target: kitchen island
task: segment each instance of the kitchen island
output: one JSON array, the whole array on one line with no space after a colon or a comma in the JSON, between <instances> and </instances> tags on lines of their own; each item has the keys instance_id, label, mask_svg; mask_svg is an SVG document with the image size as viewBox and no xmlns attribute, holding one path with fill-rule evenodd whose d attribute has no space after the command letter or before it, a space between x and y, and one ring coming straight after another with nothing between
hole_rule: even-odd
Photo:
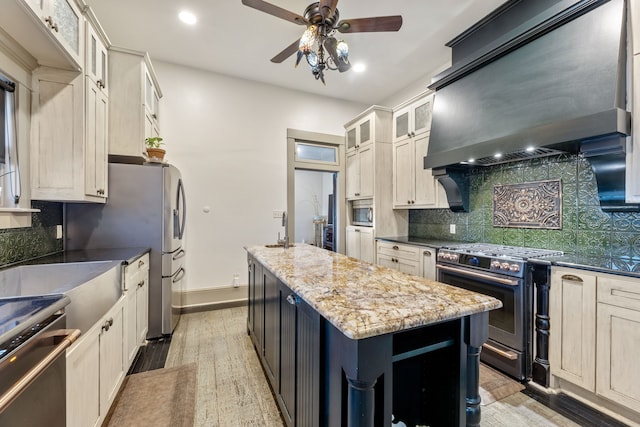
<instances>
[{"instance_id":1,"label":"kitchen island","mask_svg":"<svg viewBox=\"0 0 640 427\"><path fill-rule=\"evenodd\" d=\"M500 301L494 298L367 263L316 247L297 244L287 249L259 246L247 247L249 267L249 303L248 330L287 425L308 426L323 425L340 426L388 426L401 421L407 425L476 426L480 424L480 398L478 392L479 353L488 332L488 311L501 307Z\"/></svg>"}]
</instances>

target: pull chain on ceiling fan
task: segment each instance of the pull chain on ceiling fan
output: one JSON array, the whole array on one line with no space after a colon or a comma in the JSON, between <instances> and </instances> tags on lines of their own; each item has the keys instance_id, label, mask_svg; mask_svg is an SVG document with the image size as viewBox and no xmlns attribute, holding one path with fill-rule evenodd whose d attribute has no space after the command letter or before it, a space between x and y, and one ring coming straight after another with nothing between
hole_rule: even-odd
<instances>
[{"instance_id":1,"label":"pull chain on ceiling fan","mask_svg":"<svg viewBox=\"0 0 640 427\"><path fill-rule=\"evenodd\" d=\"M304 56L315 78L325 83L324 76L324 70L337 70L343 73L351 68L348 58L349 49L347 43L334 37L335 33L376 32L398 31L402 25L402 17L398 15L345 20L339 21L338 0L323 0L310 4L305 10L302 16L261 0L242 0L242 4L299 25L303 25L307 27L302 36L271 59L275 63L281 63L297 51L296 67Z\"/></svg>"}]
</instances>

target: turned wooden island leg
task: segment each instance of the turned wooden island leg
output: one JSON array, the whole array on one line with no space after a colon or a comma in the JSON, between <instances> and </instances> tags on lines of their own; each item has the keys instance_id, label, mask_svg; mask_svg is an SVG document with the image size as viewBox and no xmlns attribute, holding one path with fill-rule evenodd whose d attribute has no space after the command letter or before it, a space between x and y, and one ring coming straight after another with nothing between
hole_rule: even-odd
<instances>
[{"instance_id":1,"label":"turned wooden island leg","mask_svg":"<svg viewBox=\"0 0 640 427\"><path fill-rule=\"evenodd\" d=\"M467 332L465 335L465 343L467 346L467 358L466 362L467 366L466 379L467 384L466 391L466 427L479 427L481 419L481 411L480 407L481 399L479 393L479 372L480 354L482 345L488 337L488 312L478 313L467 318Z\"/></svg>"},{"instance_id":2,"label":"turned wooden island leg","mask_svg":"<svg viewBox=\"0 0 640 427\"><path fill-rule=\"evenodd\" d=\"M375 392L374 387L377 380L369 381L358 380L347 378L348 386L348 427L365 426L374 426L375 406Z\"/></svg>"}]
</instances>

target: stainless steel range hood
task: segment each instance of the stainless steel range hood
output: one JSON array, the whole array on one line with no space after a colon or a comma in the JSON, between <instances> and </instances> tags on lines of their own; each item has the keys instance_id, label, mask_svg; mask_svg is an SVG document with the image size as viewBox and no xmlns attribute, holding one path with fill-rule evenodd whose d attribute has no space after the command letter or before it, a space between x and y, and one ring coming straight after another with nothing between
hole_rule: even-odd
<instances>
[{"instance_id":1,"label":"stainless steel range hood","mask_svg":"<svg viewBox=\"0 0 640 427\"><path fill-rule=\"evenodd\" d=\"M601 188L601 200L603 208L625 209L638 207L624 205L625 136L630 135L630 114L626 110L626 83L627 73L625 0L512 0L449 43L453 50L453 66L435 78L430 88L436 90L428 154L424 159L424 168L432 168L447 191L453 210L466 210L466 199L455 203L467 190L454 187L451 182L466 185L460 178L459 168L451 169L452 165L486 165L536 156L548 156L562 151L581 152L591 160Z\"/></svg>"}]
</instances>

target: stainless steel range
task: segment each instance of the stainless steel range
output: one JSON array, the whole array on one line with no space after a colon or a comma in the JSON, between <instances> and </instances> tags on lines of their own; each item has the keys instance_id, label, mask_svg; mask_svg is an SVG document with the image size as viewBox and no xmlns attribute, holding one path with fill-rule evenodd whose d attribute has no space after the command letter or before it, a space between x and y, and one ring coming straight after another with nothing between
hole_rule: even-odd
<instances>
[{"instance_id":1,"label":"stainless steel range","mask_svg":"<svg viewBox=\"0 0 640 427\"><path fill-rule=\"evenodd\" d=\"M561 255L560 251L477 243L462 243L443 247L438 251L436 268L438 281L492 296L502 301L503 308L489 312L489 338L483 346L482 361L520 380L527 378L531 371L532 325L533 303L531 281L527 279L527 259Z\"/></svg>"}]
</instances>

